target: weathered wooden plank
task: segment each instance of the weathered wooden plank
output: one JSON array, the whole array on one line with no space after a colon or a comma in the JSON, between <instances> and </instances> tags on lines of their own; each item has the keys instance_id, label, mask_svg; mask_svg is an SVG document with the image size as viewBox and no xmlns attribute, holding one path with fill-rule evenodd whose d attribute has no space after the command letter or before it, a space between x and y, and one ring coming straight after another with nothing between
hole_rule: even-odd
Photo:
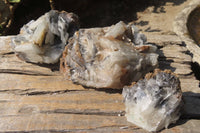
<instances>
[{"instance_id":1,"label":"weathered wooden plank","mask_svg":"<svg viewBox=\"0 0 200 133\"><path fill-rule=\"evenodd\" d=\"M190 61L191 62L192 58L191 60L191 56L186 54L182 52L177 52L179 51L175 52L177 51L168 52L170 51L158 51L160 59L161 58L171 58L172 60L177 59L179 59L183 61L183 62Z\"/></svg>"},{"instance_id":2,"label":"weathered wooden plank","mask_svg":"<svg viewBox=\"0 0 200 133\"><path fill-rule=\"evenodd\" d=\"M66 131L77 132L130 132L147 133L143 130L126 121L124 115L125 109L121 92L123 90L99 89L85 88L80 85L73 84L71 81L65 80L58 70L58 67L46 65L40 65L27 63L18 59L12 51L10 46L7 45L8 42L1 42L0 47L3 47L0 52L0 122L0 131L4 132L7 131L25 131L48 132L52 131L62 132ZM180 75L182 91L183 89L186 103L184 109L184 113L181 120L173 127L161 132L181 132L190 131L192 132L199 131L198 127L199 121L197 120L191 120L187 121L182 119L194 118L192 119L199 119L200 112L200 108L196 107L200 101L198 93L200 93L199 82L192 73L190 64L191 58L184 46L180 45L175 45L175 43L182 43L174 39L174 43L170 44L166 37L166 41L159 50L160 54L159 59L160 69L170 69ZM185 130L193 124L197 128L195 129Z\"/></svg>"},{"instance_id":3,"label":"weathered wooden plank","mask_svg":"<svg viewBox=\"0 0 200 133\"><path fill-rule=\"evenodd\" d=\"M173 52L171 53L177 52L181 52L188 51L188 49L186 47L182 46L180 45L182 44L177 44L179 45L166 45L166 46L161 48L161 50L165 51L169 53L170 53Z\"/></svg>"},{"instance_id":4,"label":"weathered wooden plank","mask_svg":"<svg viewBox=\"0 0 200 133\"><path fill-rule=\"evenodd\" d=\"M113 127L118 128L118 131L123 131L124 126L127 132L135 131L137 132L144 131L130 123L125 120L127 119L123 116L124 106L122 102L122 98L120 94L108 94L104 92L96 91L85 91L83 92L73 92L50 95L49 94L43 95L31 95L33 96L26 95L6 94L4 93L0 95L1 98L0 103L1 110L0 113L1 120L0 118L0 131L43 131L48 130L57 131L80 131L95 130L101 128L111 128ZM197 97L192 97L186 96L185 99L184 116L181 118L196 118L200 116L200 109L197 104L200 103L200 99ZM181 126L176 126L166 131L180 130L184 129L185 125Z\"/></svg>"},{"instance_id":5,"label":"weathered wooden plank","mask_svg":"<svg viewBox=\"0 0 200 133\"><path fill-rule=\"evenodd\" d=\"M162 35L148 34L144 34L146 35L148 40L146 40L150 43L153 43L159 46L163 46L172 45L182 44L182 42L178 36L174 35Z\"/></svg>"},{"instance_id":6,"label":"weathered wooden plank","mask_svg":"<svg viewBox=\"0 0 200 133\"><path fill-rule=\"evenodd\" d=\"M94 115L117 116L123 116L125 111L125 107L122 101L122 97L120 93L112 94L98 91L94 91L79 91L65 92L53 93L55 94L47 93L30 93L30 95L5 94L6 92L0 94L1 98L0 99L0 117L6 115L8 116L38 113L62 113L71 114ZM196 93L188 91L183 93L185 103L185 111L184 115L193 116L191 115L196 115L200 116L200 107L199 109L200 98L199 100L200 93ZM192 110L195 113L191 113Z\"/></svg>"},{"instance_id":7,"label":"weathered wooden plank","mask_svg":"<svg viewBox=\"0 0 200 133\"><path fill-rule=\"evenodd\" d=\"M193 77L194 78L190 77L192 78L187 79L189 78L180 78L181 85L182 89L183 92L187 92L200 93L200 91L199 84L200 84L198 80L197 80Z\"/></svg>"},{"instance_id":8,"label":"weathered wooden plank","mask_svg":"<svg viewBox=\"0 0 200 133\"><path fill-rule=\"evenodd\" d=\"M3 54L12 52L12 49L10 45L9 44L11 40L10 41L10 36L1 36L0 39L1 37L0 42L0 54Z\"/></svg>"},{"instance_id":9,"label":"weathered wooden plank","mask_svg":"<svg viewBox=\"0 0 200 133\"><path fill-rule=\"evenodd\" d=\"M174 22L173 23L173 29L180 38L181 40L185 42L186 46L188 49L193 55L193 61L199 63L200 65L200 53L199 55L200 48L191 37L189 34L192 34L188 32L188 24L189 26L189 27L193 27L190 22L191 18L195 18L190 16L193 14L191 13L195 11L194 9L198 7L200 3L200 1L196 0L192 0L183 10L179 12L175 18ZM198 18L196 21L198 22ZM197 31L196 35L198 33Z\"/></svg>"},{"instance_id":10,"label":"weathered wooden plank","mask_svg":"<svg viewBox=\"0 0 200 133\"><path fill-rule=\"evenodd\" d=\"M185 58L184 60L179 58L170 57L166 57L161 55L160 57L159 55L158 61L161 62L159 61L170 62L168 63L174 62L182 64L187 64L191 65L191 58Z\"/></svg>"},{"instance_id":11,"label":"weathered wooden plank","mask_svg":"<svg viewBox=\"0 0 200 133\"><path fill-rule=\"evenodd\" d=\"M9 73L11 74L2 74L0 71L0 80L1 84L0 87L0 91L18 90L22 90L22 91L26 90L39 91L52 91L71 90L84 90L84 88L80 85L73 84L72 81L66 80L64 79L62 75L52 76L37 76L22 74L15 74Z\"/></svg>"},{"instance_id":12,"label":"weathered wooden plank","mask_svg":"<svg viewBox=\"0 0 200 133\"><path fill-rule=\"evenodd\" d=\"M190 64L183 64L174 62L160 61L159 64L159 68L163 70L165 69L169 69L173 72L180 75L187 75L192 73L191 66Z\"/></svg>"},{"instance_id":13,"label":"weathered wooden plank","mask_svg":"<svg viewBox=\"0 0 200 133\"><path fill-rule=\"evenodd\" d=\"M140 133L149 133L127 122L126 121L124 117L110 116L112 117L97 116L93 115L92 117L88 116L81 115L55 114L44 114L38 115L34 114L32 115L28 115L7 117L3 117L4 123L6 123L8 127L0 125L0 131L7 132L5 131L9 132L13 131L14 132L21 131L50 132L111 132ZM199 128L200 121L198 120L180 120L177 125L168 129L163 130L161 133L197 133L199 132ZM55 120L59 120L59 123L55 123ZM18 122L17 122L12 120L18 120ZM26 127L23 126L26 125ZM50 120L49 118L50 115ZM29 118L27 119L24 118Z\"/></svg>"},{"instance_id":14,"label":"weathered wooden plank","mask_svg":"<svg viewBox=\"0 0 200 133\"><path fill-rule=\"evenodd\" d=\"M170 66L175 68L175 71L174 72L178 74L188 74L192 73L191 66L190 64L185 64L175 63L171 63Z\"/></svg>"},{"instance_id":15,"label":"weathered wooden plank","mask_svg":"<svg viewBox=\"0 0 200 133\"><path fill-rule=\"evenodd\" d=\"M10 53L12 54L7 54L0 56L1 60L0 61L0 72L7 73L5 72L9 73L9 71L19 71L23 72L23 71L28 73L29 72L35 73L39 75L53 75L57 74L54 72L53 74L52 69L56 69L58 72L59 68L57 63L57 65L40 65L29 63L27 63L23 61L18 58L17 57L14 53Z\"/></svg>"},{"instance_id":16,"label":"weathered wooden plank","mask_svg":"<svg viewBox=\"0 0 200 133\"><path fill-rule=\"evenodd\" d=\"M26 113L32 113L32 111L52 113L59 112L59 111L69 113L78 113L82 112L82 114L86 114L90 113L92 114L113 115L123 115L125 107L124 106L122 96L120 93L113 93L115 94L108 93L101 91L88 90L86 91L72 91L66 92L64 91L52 93L50 92L46 93L38 92L30 92L24 93L24 92L17 94L14 91L14 94L7 94L7 92L1 92L0 97L0 109L1 107L0 113L1 111L0 116L5 115L16 115Z\"/></svg>"},{"instance_id":17,"label":"weathered wooden plank","mask_svg":"<svg viewBox=\"0 0 200 133\"><path fill-rule=\"evenodd\" d=\"M6 116L1 117L0 122L0 131L5 131L3 132L10 131L38 131L36 130L43 131L48 130L69 131L79 131L90 130L99 128L104 127L119 127L119 131L121 126L122 127L123 127L128 125L133 127L132 128L136 128L138 127L130 125L126 120L125 117L113 116L106 116L94 115L90 116L90 115L69 114L58 114L60 113L52 114L36 114L31 114L18 115L8 116L4 115Z\"/></svg>"}]
</instances>

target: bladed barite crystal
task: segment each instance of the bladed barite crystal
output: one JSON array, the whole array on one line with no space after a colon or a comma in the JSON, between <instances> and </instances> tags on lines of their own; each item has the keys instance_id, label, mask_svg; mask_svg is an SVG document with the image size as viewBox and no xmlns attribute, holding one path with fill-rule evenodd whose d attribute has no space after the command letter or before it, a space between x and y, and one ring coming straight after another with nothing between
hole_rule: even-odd
<instances>
[{"instance_id":1,"label":"bladed barite crystal","mask_svg":"<svg viewBox=\"0 0 200 133\"><path fill-rule=\"evenodd\" d=\"M114 25L107 27L99 28L79 29L78 18L75 14L62 11L63 12L52 10L39 18L36 21L32 20L21 28L20 34L12 38L11 45L13 47L19 58L28 62L39 63L57 63L62 54L64 54L60 60L60 69L64 74L67 79L71 79L75 83L80 84L84 86L98 88L115 88L113 89L123 88L123 95L125 103L127 120L149 131L158 131L164 128L167 128L169 124L177 121L180 116L180 110L182 106L182 94L178 77L173 73L169 71L163 71L157 70L153 73L147 74L149 72L154 70L158 64L158 55L156 52L157 48L154 46L146 43L146 36L140 33L137 27L132 24L127 25L121 21ZM146 75L145 79L139 80ZM136 84L135 81L139 81Z\"/></svg>"},{"instance_id":2,"label":"bladed barite crystal","mask_svg":"<svg viewBox=\"0 0 200 133\"><path fill-rule=\"evenodd\" d=\"M121 21L116 24L109 27L99 28L81 29L74 34L74 35L70 40L63 53L63 56L61 60L61 71L64 72L65 76L75 82L88 87L103 88L121 88L125 85L129 84L130 82L139 80L143 76L150 71L154 69L157 65L157 58L158 56L155 52L157 48L154 46L146 44L146 39L145 35L139 33L139 30L135 26L131 24L127 25Z\"/></svg>"},{"instance_id":3,"label":"bladed barite crystal","mask_svg":"<svg viewBox=\"0 0 200 133\"><path fill-rule=\"evenodd\" d=\"M68 13L64 11L60 12L59 12L55 10L51 10L51 11L45 14L39 18L35 21L33 20L28 23L21 28L20 34L12 38L11 46L13 47L19 58L26 61L36 63L54 63L58 62L61 55L67 42L69 37L73 35L74 33L78 28L78 16L72 13Z\"/></svg>"},{"instance_id":4,"label":"bladed barite crystal","mask_svg":"<svg viewBox=\"0 0 200 133\"><path fill-rule=\"evenodd\" d=\"M183 104L182 99L182 93L181 91L179 78L174 74L169 71L163 71L157 70L153 73L147 74L145 78L146 79L140 80L136 83L134 83L130 86L125 86L123 89L122 95L123 95L126 108L126 117L128 121L133 123L138 126L143 128L149 131L158 131L164 128L167 128L169 124L174 123L179 119L180 115L180 110Z\"/></svg>"}]
</instances>

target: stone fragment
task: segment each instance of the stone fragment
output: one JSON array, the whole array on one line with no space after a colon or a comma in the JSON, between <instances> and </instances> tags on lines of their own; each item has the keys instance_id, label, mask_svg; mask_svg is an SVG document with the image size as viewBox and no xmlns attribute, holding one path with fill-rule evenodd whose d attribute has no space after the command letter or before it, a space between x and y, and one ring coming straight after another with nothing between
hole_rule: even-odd
<instances>
[{"instance_id":1,"label":"stone fragment","mask_svg":"<svg viewBox=\"0 0 200 133\"><path fill-rule=\"evenodd\" d=\"M185 6L183 10L179 12L175 19L173 23L173 29L174 31L178 36L181 40L182 41L185 43L186 47L190 52L192 54L192 58L193 62L198 62L196 63L200 64L200 52L199 54L200 49L199 44L195 42L198 42L199 28L199 9L200 1L198 0L191 0L191 2L186 6ZM190 36L193 29L195 33L192 33L193 35L193 37ZM194 37L195 34L195 39ZM199 42L200 44L200 39ZM193 40L194 39L196 40Z\"/></svg>"},{"instance_id":2,"label":"stone fragment","mask_svg":"<svg viewBox=\"0 0 200 133\"><path fill-rule=\"evenodd\" d=\"M122 95L123 95L126 108L126 116L127 120L144 129L150 131L158 131L164 128L164 127L167 128L169 124L174 123L179 119L180 115L180 108L181 110L183 104L182 99L182 92L180 87L180 83L179 79L175 74L168 70L163 71L157 70L155 70L155 72L146 75L145 79L141 80L140 80L136 83L134 83L130 86L125 86L123 89Z\"/></svg>"},{"instance_id":3,"label":"stone fragment","mask_svg":"<svg viewBox=\"0 0 200 133\"><path fill-rule=\"evenodd\" d=\"M139 33L139 30L135 26L130 24L128 25L121 21L116 24L109 27L99 28L81 29L75 33L73 37L70 40L63 53L63 57L61 59L61 64L60 66L61 70L67 78L72 80L74 82L88 87L103 88L121 88L125 85L127 85L133 81L137 81L147 73L153 70L157 65L157 61L158 55L155 53L157 48L155 46L146 44L146 39L145 35Z\"/></svg>"},{"instance_id":4,"label":"stone fragment","mask_svg":"<svg viewBox=\"0 0 200 133\"><path fill-rule=\"evenodd\" d=\"M59 12L55 10L51 10L51 11L45 14L39 18L35 21L33 20L28 23L21 28L20 34L12 38L11 46L12 46L20 59L30 62L37 63L57 63L62 53L67 42L69 37L73 35L74 33L78 28L78 16L72 13L68 13L64 11L60 12Z\"/></svg>"}]
</instances>

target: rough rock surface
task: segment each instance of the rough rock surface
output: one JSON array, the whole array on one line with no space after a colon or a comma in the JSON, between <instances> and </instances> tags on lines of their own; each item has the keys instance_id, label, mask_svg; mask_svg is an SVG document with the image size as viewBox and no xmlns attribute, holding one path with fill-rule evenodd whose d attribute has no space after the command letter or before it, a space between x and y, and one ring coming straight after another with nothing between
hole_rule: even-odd
<instances>
[{"instance_id":1,"label":"rough rock surface","mask_svg":"<svg viewBox=\"0 0 200 133\"><path fill-rule=\"evenodd\" d=\"M198 25L194 25L194 23L191 23L192 19L194 19L194 21L198 22L199 20L198 16L191 16L195 13L194 11L198 9L200 4L200 1L198 0L193 0L189 2L191 3L187 5L176 17L174 22L173 23L173 28L175 33L179 36L181 40L185 42L187 48L193 55L193 62L198 62L196 63L200 64L200 53L199 55L200 48L195 41L195 40L192 39L190 35L191 33L191 27L196 27L192 29L196 29L197 32L195 33L197 36L198 30ZM188 28L187 26L189 26L189 29ZM189 33L188 30L190 31Z\"/></svg>"},{"instance_id":2,"label":"rough rock surface","mask_svg":"<svg viewBox=\"0 0 200 133\"><path fill-rule=\"evenodd\" d=\"M63 56L61 60L61 72L62 70L67 78L70 77L72 81L83 85L88 87L103 88L121 88L125 85L138 80L147 73L152 70L157 66L157 58L158 56L155 52L157 48L154 46L145 44L146 38L144 34L140 34L138 28L131 24L127 25L121 21L116 24L109 27L100 28L82 29L75 33L73 37L69 42L64 51Z\"/></svg>"},{"instance_id":3,"label":"rough rock surface","mask_svg":"<svg viewBox=\"0 0 200 133\"><path fill-rule=\"evenodd\" d=\"M60 12L53 10L51 10L51 11L42 16L35 21L33 20L28 23L21 28L20 34L15 37L13 37L11 44L17 54L19 58L29 62L40 63L54 63L58 62L59 59L70 36L72 36L74 32L78 29L78 16L72 13L68 13L64 11Z\"/></svg>"},{"instance_id":4,"label":"rough rock surface","mask_svg":"<svg viewBox=\"0 0 200 133\"><path fill-rule=\"evenodd\" d=\"M175 122L179 119L180 115L180 110L183 104L182 99L182 91L181 91L179 78L173 73L171 73L171 71L164 70L166 71L155 70L155 72L146 75L145 79L139 81L131 86L125 86L122 93L123 95L126 107L126 116L128 121L133 123L140 127L141 127L149 131L158 131L164 128L164 127L167 128L170 123L174 123Z\"/></svg>"}]
</instances>

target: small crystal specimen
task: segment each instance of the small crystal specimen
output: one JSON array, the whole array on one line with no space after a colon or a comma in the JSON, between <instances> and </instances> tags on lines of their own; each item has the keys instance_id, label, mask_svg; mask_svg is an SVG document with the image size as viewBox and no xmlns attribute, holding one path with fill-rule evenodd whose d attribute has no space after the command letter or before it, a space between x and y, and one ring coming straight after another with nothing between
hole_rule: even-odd
<instances>
[{"instance_id":1,"label":"small crystal specimen","mask_svg":"<svg viewBox=\"0 0 200 133\"><path fill-rule=\"evenodd\" d=\"M74 34L73 38L71 38L63 53L63 57L61 59L61 63L60 67L62 71L69 80L70 77L72 81L83 85L88 87L103 88L121 88L125 85L138 80L147 73L152 70L157 66L157 58L158 56L155 52L157 48L154 46L145 44L147 38L142 34L140 34L138 29L133 25L127 25L121 21L116 24L109 27L99 28L81 29Z\"/></svg>"},{"instance_id":2,"label":"small crystal specimen","mask_svg":"<svg viewBox=\"0 0 200 133\"><path fill-rule=\"evenodd\" d=\"M133 123L138 126L143 128L149 131L158 131L164 128L164 127L167 128L170 123L174 123L179 119L180 115L180 110L183 104L182 99L182 94L180 86L180 82L178 78L175 74L168 70L163 71L157 70L155 70L155 72L146 75L145 79L141 80L140 80L136 83L134 83L130 86L124 86L122 94L124 98L126 109L126 117L128 121Z\"/></svg>"},{"instance_id":3,"label":"small crystal specimen","mask_svg":"<svg viewBox=\"0 0 200 133\"><path fill-rule=\"evenodd\" d=\"M11 46L13 46L14 50L17 54L20 59L30 62L39 63L54 63L58 62L59 59L70 36L73 36L74 32L79 29L78 28L78 18L75 14L71 13L68 13L64 11L60 12L53 10L51 10L51 11L42 16L35 21L33 20L31 21L27 24L22 27L19 35L18 35L12 39Z\"/></svg>"}]
</instances>

